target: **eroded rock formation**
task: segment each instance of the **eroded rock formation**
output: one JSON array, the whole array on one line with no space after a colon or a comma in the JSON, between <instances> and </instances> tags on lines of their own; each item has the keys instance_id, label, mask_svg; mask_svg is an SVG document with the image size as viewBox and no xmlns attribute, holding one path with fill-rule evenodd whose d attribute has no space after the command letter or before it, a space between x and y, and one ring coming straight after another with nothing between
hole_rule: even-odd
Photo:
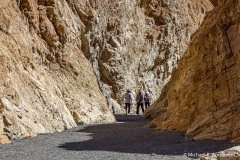
<instances>
[{"instance_id":1,"label":"eroded rock formation","mask_svg":"<svg viewBox=\"0 0 240 160\"><path fill-rule=\"evenodd\" d=\"M92 5L97 15L92 30L87 30L83 38L86 42L84 46L84 52L91 62L94 70L99 82L102 91L107 98L111 109L113 107L117 111L121 111L121 105L123 105L123 95L126 89L130 89L134 96L138 89L149 90L154 101L160 95L162 87L169 81L173 68L176 67L178 61L186 49L191 36L198 28L205 14L213 8L212 3L208 0L191 1L187 0L174 1L160 0L114 0L112 1L104 0L102 1L93 1Z\"/></svg>"},{"instance_id":2,"label":"eroded rock formation","mask_svg":"<svg viewBox=\"0 0 240 160\"><path fill-rule=\"evenodd\" d=\"M31 136L41 133L60 131L84 123L113 122L114 118L109 109L108 105L117 112L122 112L123 94L127 88L131 90L134 96L138 89L147 90L151 92L153 100L158 98L164 86L169 82L172 72L187 49L192 34L198 30L206 13L216 6L220 8L222 0L199 0L195 1L185 0L173 1L163 0L47 0L2 0L0 10L0 71L1 75L0 84L0 135L4 134L12 138ZM188 125L191 118L183 119L175 119ZM160 111L157 109L151 116L156 117ZM175 114L181 109L179 104ZM179 72L186 66L181 66ZM172 104L178 104L173 99ZM204 70L197 75L204 74ZM168 110L164 107L159 110ZM201 29L203 32L207 25ZM191 134L196 132L188 130ZM170 84L174 84L173 79ZM205 112L204 108L201 113Z\"/></svg>"},{"instance_id":3,"label":"eroded rock formation","mask_svg":"<svg viewBox=\"0 0 240 160\"><path fill-rule=\"evenodd\" d=\"M82 47L85 43L81 39L84 30L92 26L86 22L94 16L91 11L91 7L88 1L79 0L77 7L75 4L76 13L70 8L76 2L70 0L66 1L50 0L20 0L14 1L6 0L2 0L0 8L0 71L1 75L0 84L0 135L4 134L12 138L19 138L40 133L61 131L83 123L113 122L114 118L107 105L105 98L101 93L90 63L84 55L82 51Z\"/></svg>"},{"instance_id":4,"label":"eroded rock formation","mask_svg":"<svg viewBox=\"0 0 240 160\"><path fill-rule=\"evenodd\" d=\"M196 139L211 139L240 141L240 126L239 119L240 115L239 104L240 95L239 92L239 80L240 62L239 58L240 28L240 1L232 0L228 0L218 4L218 5L213 11L208 14L200 28L194 35L188 48L184 56L180 61L178 67L172 76L171 80L163 90L162 94L153 106L146 112L145 116L154 118L151 124L160 129L167 130L174 130L186 132L188 135L192 135Z\"/></svg>"}]
</instances>

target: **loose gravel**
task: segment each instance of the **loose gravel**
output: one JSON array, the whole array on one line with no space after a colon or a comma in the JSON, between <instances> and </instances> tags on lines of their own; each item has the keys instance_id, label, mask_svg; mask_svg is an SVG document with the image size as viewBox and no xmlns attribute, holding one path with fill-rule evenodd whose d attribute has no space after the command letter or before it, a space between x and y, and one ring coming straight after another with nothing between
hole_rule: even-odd
<instances>
[{"instance_id":1,"label":"loose gravel","mask_svg":"<svg viewBox=\"0 0 240 160\"><path fill-rule=\"evenodd\" d=\"M29 139L24 139L12 140L12 143L8 145L0 145L0 159L3 160L86 160L104 160L108 159L113 160L168 160L181 160L196 159L198 155L216 152L238 145L227 141L217 141L207 140L195 141L181 133L177 132L157 131L152 128L146 128L142 126L146 125L150 120L143 119L139 116L135 115L116 115L117 122L112 124L90 125L84 125L59 133L39 135L36 137Z\"/></svg>"}]
</instances>

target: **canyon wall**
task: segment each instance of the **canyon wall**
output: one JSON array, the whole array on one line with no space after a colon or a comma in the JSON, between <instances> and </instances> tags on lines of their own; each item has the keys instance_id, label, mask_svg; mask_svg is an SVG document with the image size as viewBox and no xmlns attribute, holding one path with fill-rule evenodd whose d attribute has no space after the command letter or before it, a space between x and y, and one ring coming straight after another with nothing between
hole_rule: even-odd
<instances>
[{"instance_id":1,"label":"canyon wall","mask_svg":"<svg viewBox=\"0 0 240 160\"><path fill-rule=\"evenodd\" d=\"M196 139L211 139L240 141L240 125L239 121L240 113L239 107L240 103L239 81L240 61L239 57L240 29L240 0L227 0L218 4L218 6L208 14L200 28L193 36L190 44L185 54L179 63L178 67L174 72L170 81L165 87L160 97L144 115L155 119L149 125L155 126L159 129L166 130L173 130L185 132L188 135L192 135Z\"/></svg>"},{"instance_id":2,"label":"canyon wall","mask_svg":"<svg viewBox=\"0 0 240 160\"><path fill-rule=\"evenodd\" d=\"M172 1L164 0L160 1L156 0L104 0L102 1L90 1L93 7L97 16L94 20L92 30L86 30L85 35L81 40L85 42L83 48L84 54L91 62L99 83L100 88L107 99L110 108L117 112L121 112L124 101L123 96L124 92L129 89L135 97L139 89L143 91L149 90L152 96L153 101L158 98L164 85L169 81L172 71L177 65L178 60L181 58L188 45L191 36L199 27L205 14L213 8L212 3L208 0L189 1L189 0Z\"/></svg>"},{"instance_id":3,"label":"canyon wall","mask_svg":"<svg viewBox=\"0 0 240 160\"><path fill-rule=\"evenodd\" d=\"M206 13L214 8L210 0L200 0L196 1L184 0L176 1L160 0L62 0L0 0L1 4L0 11L0 69L1 73L0 88L0 135L6 135L11 138L19 138L38 134L59 131L78 125L76 124L113 122L114 118L111 112L123 112L123 95L126 89L130 89L134 97L139 89L151 91L153 101L158 98L163 88L170 79L173 70L187 48L191 36L199 27Z\"/></svg>"},{"instance_id":4,"label":"canyon wall","mask_svg":"<svg viewBox=\"0 0 240 160\"><path fill-rule=\"evenodd\" d=\"M39 133L46 133L59 131L76 126L76 124L113 122L115 119L109 109L105 98L101 92L90 63L84 55L82 51L83 42L80 40L85 29L91 28L91 24L83 24L89 19L93 18L89 1L79 0L76 9L79 12L74 12L71 8L75 1L57 0L18 0L14 1L8 0L1 0L0 13L0 71L1 75L0 84L0 135L4 134L11 138L21 138L27 136L33 136ZM86 11L88 15L83 14Z\"/></svg>"}]
</instances>

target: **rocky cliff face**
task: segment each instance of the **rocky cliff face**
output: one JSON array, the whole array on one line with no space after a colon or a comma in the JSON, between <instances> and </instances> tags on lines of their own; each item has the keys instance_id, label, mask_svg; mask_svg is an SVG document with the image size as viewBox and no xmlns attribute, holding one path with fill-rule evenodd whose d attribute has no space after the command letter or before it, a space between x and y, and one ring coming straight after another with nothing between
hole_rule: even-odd
<instances>
[{"instance_id":1,"label":"rocky cliff face","mask_svg":"<svg viewBox=\"0 0 240 160\"><path fill-rule=\"evenodd\" d=\"M90 123L111 122L115 120L108 107L105 98L101 93L90 63L84 55L82 51L84 44L81 38L86 29L91 28L91 24L88 24L88 19L93 18L90 5L88 1L79 0L77 6L75 1L67 0L60 1L56 0L18 0L14 1L6 0L2 0L0 8L0 71L1 75L0 84L0 135L4 134L12 138L19 138L40 133L61 131L83 123ZM74 4L76 10L71 10ZM84 12L89 13L87 16Z\"/></svg>"},{"instance_id":2,"label":"rocky cliff face","mask_svg":"<svg viewBox=\"0 0 240 160\"><path fill-rule=\"evenodd\" d=\"M149 90L154 101L160 95L162 88L170 79L173 68L176 67L178 61L186 49L191 35L197 30L206 12L213 8L212 3L207 0L192 1L184 0L179 1L155 0L116 0L114 1L104 0L102 1L90 1L97 16L92 21L93 27L89 30L85 30L85 36L81 38L85 42L83 47L84 53L90 60L102 91L108 100L110 107L117 111L121 111L121 106L123 103L123 95L126 89L130 89L135 97L136 90Z\"/></svg>"},{"instance_id":3,"label":"rocky cliff face","mask_svg":"<svg viewBox=\"0 0 240 160\"><path fill-rule=\"evenodd\" d=\"M239 15L240 9L240 1L232 0L228 0L218 4L218 5L213 11L208 14L200 28L194 35L188 48L184 56L180 61L179 66L173 74L171 80L164 89L161 96L151 108L150 107L145 116L154 118L151 124L163 130L174 130L186 132L188 135L192 135L197 139L224 139L240 141L240 129L239 116L240 118L239 101L240 97L239 90L239 70L240 62L239 58L240 28L240 19Z\"/></svg>"},{"instance_id":4,"label":"rocky cliff face","mask_svg":"<svg viewBox=\"0 0 240 160\"><path fill-rule=\"evenodd\" d=\"M173 70L187 48L191 36L199 27L206 13L213 9L213 3L216 7L220 1L200 0L196 1L184 0L177 1L161 0L63 0L12 0L1 1L0 14L0 71L1 75L0 86L0 135L4 134L12 138L17 138L42 133L60 131L84 123L113 122L114 118L107 105L117 112L122 112L123 108L121 106L123 102L122 96L126 89L130 89L134 96L138 89L149 90L152 95L153 100L157 99L163 88L170 79Z\"/></svg>"}]
</instances>

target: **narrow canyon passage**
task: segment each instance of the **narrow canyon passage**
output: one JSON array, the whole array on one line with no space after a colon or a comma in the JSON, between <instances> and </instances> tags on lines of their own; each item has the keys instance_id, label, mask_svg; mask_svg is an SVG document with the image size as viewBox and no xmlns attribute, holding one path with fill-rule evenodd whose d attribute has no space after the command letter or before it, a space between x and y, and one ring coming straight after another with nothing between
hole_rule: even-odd
<instances>
[{"instance_id":1,"label":"narrow canyon passage","mask_svg":"<svg viewBox=\"0 0 240 160\"><path fill-rule=\"evenodd\" d=\"M139 116L135 115L116 115L117 123L96 125L84 125L59 133L48 134L40 135L31 139L25 139L13 140L11 145L0 145L0 159L8 160L31 159L85 159L162 159L196 159L195 154L204 154L224 150L233 146L238 145L227 141L219 141L207 140L195 141L191 140L191 137L187 137L182 133L176 132L156 131L152 128L143 128L149 121L148 119L143 119ZM191 155L187 158L186 154Z\"/></svg>"},{"instance_id":2,"label":"narrow canyon passage","mask_svg":"<svg viewBox=\"0 0 240 160\"><path fill-rule=\"evenodd\" d=\"M81 124L112 123L115 119L112 113L124 113L124 100L123 96L128 89L134 98L138 95L139 91L149 92L152 105L145 112L145 117L153 118L152 124L158 128L164 130L182 131L199 139L209 139L228 140L240 142L240 125L239 121L240 113L240 60L239 56L240 30L240 1L234 0L139 0L2 0L0 7L0 140L0 144L9 143L9 139L17 139L34 136L44 133L61 132ZM152 129L141 129L147 121L132 116L125 117L118 116L119 121L126 122L108 125L92 126L86 126L79 132L66 131L76 135L76 139L63 140L52 147L60 146L59 150L80 152L91 144L89 151L103 152L148 154L159 155L174 155L179 156L189 150L188 145L193 145L180 134L175 137L165 132L156 132ZM84 133L90 134L87 140L81 138ZM106 138L110 144L105 145ZM166 141L171 148L165 146ZM182 150L174 151L176 147ZM157 140L150 138L157 136ZM133 132L139 129L138 134ZM144 137L140 141L138 137ZM48 142L40 138L42 142ZM148 146L148 150L142 148ZM77 145L78 149L72 148ZM65 132L61 134L64 138ZM138 103L133 100L133 104Z\"/></svg>"}]
</instances>

